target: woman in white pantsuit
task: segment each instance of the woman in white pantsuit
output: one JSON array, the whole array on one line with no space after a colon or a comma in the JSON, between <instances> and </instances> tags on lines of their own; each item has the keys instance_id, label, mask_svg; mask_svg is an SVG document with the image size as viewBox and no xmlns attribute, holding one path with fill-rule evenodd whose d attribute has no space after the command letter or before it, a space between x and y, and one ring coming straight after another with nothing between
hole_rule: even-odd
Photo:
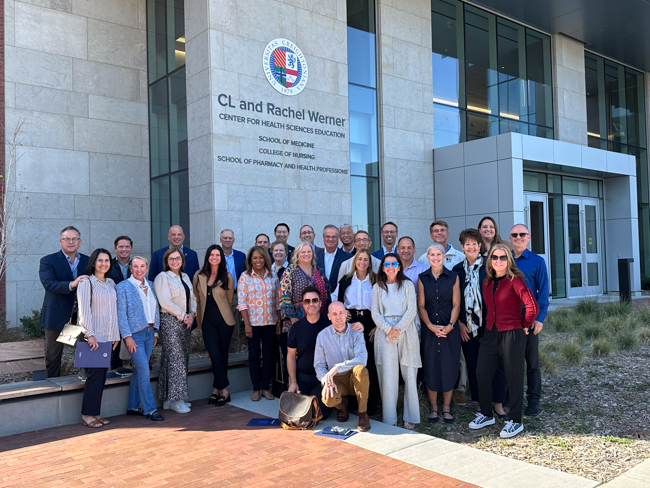
<instances>
[{"instance_id":1,"label":"woman in white pantsuit","mask_svg":"<svg viewBox=\"0 0 650 488\"><path fill-rule=\"evenodd\" d=\"M404 407L404 427L411 430L420 422L420 413L417 386L417 371L422 366L417 331L414 321L417 314L417 304L414 284L403 272L401 259L397 254L389 253L383 256L373 289L372 300L372 318L376 325L374 341L375 356L382 400L382 421L390 425L397 424L397 405L400 370L405 382Z\"/></svg>"}]
</instances>

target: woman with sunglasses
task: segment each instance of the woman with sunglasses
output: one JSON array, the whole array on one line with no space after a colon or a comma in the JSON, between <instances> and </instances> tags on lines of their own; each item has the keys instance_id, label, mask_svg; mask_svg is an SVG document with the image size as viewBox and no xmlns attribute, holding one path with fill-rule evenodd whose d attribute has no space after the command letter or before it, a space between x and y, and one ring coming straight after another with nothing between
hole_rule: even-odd
<instances>
[{"instance_id":1,"label":"woman with sunglasses","mask_svg":"<svg viewBox=\"0 0 650 488\"><path fill-rule=\"evenodd\" d=\"M421 330L422 338L422 352L424 379L431 407L428 421L435 424L438 420L438 408L437 399L438 391L443 392L443 408L442 415L445 422L449 424L453 423L454 418L450 412L450 407L454 387L459 375L461 340L457 321L460 309L460 287L457 273L449 270L444 266L445 256L445 248L436 242L427 249L427 257L430 263L430 269L419 275L418 292L418 310L423 326Z\"/></svg>"},{"instance_id":2,"label":"woman with sunglasses","mask_svg":"<svg viewBox=\"0 0 650 488\"><path fill-rule=\"evenodd\" d=\"M332 294L332 301L342 301L349 314L349 323L362 323L368 354L368 358L366 366L369 372L370 382L367 414L372 415L376 414L381 399L374 352L373 343L376 327L371 314L373 286L375 282L375 275L372 269L372 255L368 249L359 249L353 258L351 271L342 277L336 289Z\"/></svg>"},{"instance_id":3,"label":"woman with sunglasses","mask_svg":"<svg viewBox=\"0 0 650 488\"><path fill-rule=\"evenodd\" d=\"M479 429L495 423L492 404L492 380L502 360L504 364L510 393L510 419L499 434L503 438L513 437L524 430L521 420L524 386L524 361L526 342L526 336L538 313L538 305L532 293L525 283L521 272L516 266L509 248L502 244L495 244L488 255L486 267L487 276L484 280L482 290L487 310L485 326L478 357L477 376L481 411L469 425L470 429ZM525 314L522 319L522 302L525 307Z\"/></svg>"},{"instance_id":4,"label":"woman with sunglasses","mask_svg":"<svg viewBox=\"0 0 650 488\"><path fill-rule=\"evenodd\" d=\"M422 365L418 335L414 320L417 314L417 304L414 284L403 272L401 259L396 253L388 253L383 256L373 289L372 300L372 318L377 327L374 339L374 349L382 401L382 421L390 425L397 425L397 406L400 371L405 384L404 395L404 428L411 430L420 422L419 404L417 386L417 371Z\"/></svg>"}]
</instances>

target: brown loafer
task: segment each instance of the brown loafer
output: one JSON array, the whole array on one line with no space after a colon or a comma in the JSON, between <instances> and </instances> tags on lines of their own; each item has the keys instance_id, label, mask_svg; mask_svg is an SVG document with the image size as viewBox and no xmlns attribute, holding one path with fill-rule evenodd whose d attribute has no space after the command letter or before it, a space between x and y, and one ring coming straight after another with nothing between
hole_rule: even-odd
<instances>
[{"instance_id":1,"label":"brown loafer","mask_svg":"<svg viewBox=\"0 0 650 488\"><path fill-rule=\"evenodd\" d=\"M263 390L262 392L262 396L264 396L264 398L268 400L272 400L274 399L274 395L269 391L267 390Z\"/></svg>"},{"instance_id":2,"label":"brown loafer","mask_svg":"<svg viewBox=\"0 0 650 488\"><path fill-rule=\"evenodd\" d=\"M337 421L340 422L347 422L349 417L346 404L346 399L344 398L340 405L340 408L337 408Z\"/></svg>"},{"instance_id":3,"label":"brown loafer","mask_svg":"<svg viewBox=\"0 0 650 488\"><path fill-rule=\"evenodd\" d=\"M260 400L260 391L253 391L253 392L251 396L251 400L256 402Z\"/></svg>"},{"instance_id":4,"label":"brown loafer","mask_svg":"<svg viewBox=\"0 0 650 488\"><path fill-rule=\"evenodd\" d=\"M369 431L371 427L369 417L366 411L362 413L361 412L358 414L359 418L358 426L357 428L359 432L364 432Z\"/></svg>"}]
</instances>

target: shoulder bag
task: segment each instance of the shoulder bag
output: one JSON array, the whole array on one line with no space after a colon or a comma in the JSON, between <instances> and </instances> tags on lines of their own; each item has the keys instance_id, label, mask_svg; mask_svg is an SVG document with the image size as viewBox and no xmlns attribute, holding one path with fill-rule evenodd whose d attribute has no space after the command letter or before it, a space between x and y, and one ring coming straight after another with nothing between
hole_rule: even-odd
<instances>
[{"instance_id":1,"label":"shoulder bag","mask_svg":"<svg viewBox=\"0 0 650 488\"><path fill-rule=\"evenodd\" d=\"M285 391L281 394L279 404L279 413L278 417L284 429L289 430L308 430L314 428L322 418L322 417L316 396L303 395L299 393L293 393Z\"/></svg>"},{"instance_id":2,"label":"shoulder bag","mask_svg":"<svg viewBox=\"0 0 650 488\"><path fill-rule=\"evenodd\" d=\"M80 338L83 339L83 330L82 326L76 324L76 319L75 312L78 312L78 301L75 293L75 299L70 319L64 326L56 342L58 342L74 347ZM90 290L90 307L92 307L92 285L89 280Z\"/></svg>"}]
</instances>

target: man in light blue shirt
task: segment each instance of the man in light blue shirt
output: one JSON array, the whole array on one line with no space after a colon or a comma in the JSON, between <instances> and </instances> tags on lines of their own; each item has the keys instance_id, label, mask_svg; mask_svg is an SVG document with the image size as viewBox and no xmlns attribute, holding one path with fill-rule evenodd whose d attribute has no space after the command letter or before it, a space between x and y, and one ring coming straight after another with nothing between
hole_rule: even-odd
<instances>
[{"instance_id":1,"label":"man in light blue shirt","mask_svg":"<svg viewBox=\"0 0 650 488\"><path fill-rule=\"evenodd\" d=\"M367 411L367 405L369 389L369 373L366 367L367 361L367 351L363 332L353 331L346 322L347 312L342 302L335 301L329 307L328 318L333 324L320 332L317 338L314 359L314 368L318 379L323 386L322 393L322 400L325 406L337 408L337 422L345 422L349 419L345 396L353 394L357 396L359 416L358 430L363 432L370 429L370 423Z\"/></svg>"}]
</instances>

